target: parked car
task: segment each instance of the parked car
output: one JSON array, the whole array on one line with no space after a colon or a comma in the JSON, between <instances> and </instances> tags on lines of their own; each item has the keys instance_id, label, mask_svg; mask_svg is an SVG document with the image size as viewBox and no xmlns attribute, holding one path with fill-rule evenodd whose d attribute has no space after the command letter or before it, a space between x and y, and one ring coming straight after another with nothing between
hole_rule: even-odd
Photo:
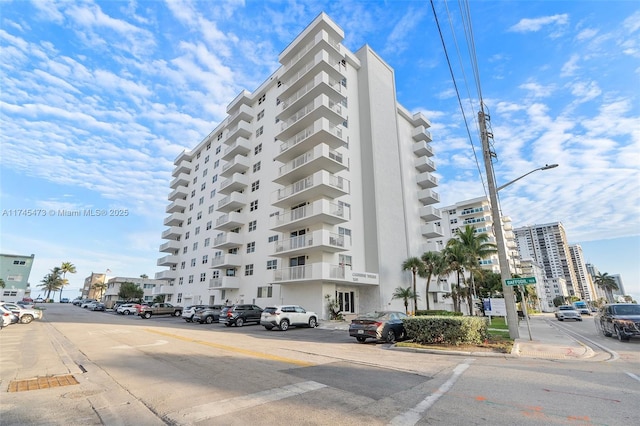
<instances>
[{"instance_id":1,"label":"parked car","mask_svg":"<svg viewBox=\"0 0 640 426\"><path fill-rule=\"evenodd\" d=\"M622 304L607 304L600 310L595 319L596 325L603 334L607 337L614 335L621 341L627 341L632 337L640 337L640 305L628 303Z\"/></svg>"},{"instance_id":2,"label":"parked car","mask_svg":"<svg viewBox=\"0 0 640 426\"><path fill-rule=\"evenodd\" d=\"M6 302L2 304L4 308L12 312L17 315L20 323L25 324L31 323L35 319L41 319L43 316L43 311L39 309L29 309L23 308L19 305L15 303L10 303Z\"/></svg>"},{"instance_id":3,"label":"parked car","mask_svg":"<svg viewBox=\"0 0 640 426\"><path fill-rule=\"evenodd\" d=\"M225 307L224 312L221 312L219 322L224 324L228 327L234 325L241 328L245 323L252 323L259 324L260 322L263 309L255 305L249 304L238 304L230 307Z\"/></svg>"},{"instance_id":4,"label":"parked car","mask_svg":"<svg viewBox=\"0 0 640 426\"><path fill-rule=\"evenodd\" d=\"M80 306L84 299L80 298L75 298L77 299L74 299L71 303L75 306Z\"/></svg>"},{"instance_id":5,"label":"parked car","mask_svg":"<svg viewBox=\"0 0 640 426\"><path fill-rule=\"evenodd\" d=\"M555 313L555 317L560 321L564 321L566 319L572 319L578 321L582 321L581 315L573 306L569 305L563 305L558 307Z\"/></svg>"},{"instance_id":6,"label":"parked car","mask_svg":"<svg viewBox=\"0 0 640 426\"><path fill-rule=\"evenodd\" d=\"M97 300L93 299L84 299L80 305L81 308L88 308L88 305L92 303L97 302Z\"/></svg>"},{"instance_id":7,"label":"parked car","mask_svg":"<svg viewBox=\"0 0 640 426\"><path fill-rule=\"evenodd\" d=\"M16 302L16 304L26 309L32 309L36 306L35 305L33 302L29 302L24 300L21 300Z\"/></svg>"},{"instance_id":8,"label":"parked car","mask_svg":"<svg viewBox=\"0 0 640 426\"><path fill-rule=\"evenodd\" d=\"M106 307L104 303L98 302L95 302L88 304L87 309L91 310L92 311L105 311L106 309Z\"/></svg>"},{"instance_id":9,"label":"parked car","mask_svg":"<svg viewBox=\"0 0 640 426\"><path fill-rule=\"evenodd\" d=\"M36 298L34 302L37 303L43 303L45 300L43 298L39 297L37 298Z\"/></svg>"},{"instance_id":10,"label":"parked car","mask_svg":"<svg viewBox=\"0 0 640 426\"><path fill-rule=\"evenodd\" d=\"M192 322L193 318L197 311L204 309L207 305L198 304L200 305L190 305L186 306L182 312L182 313L181 317L187 322Z\"/></svg>"},{"instance_id":11,"label":"parked car","mask_svg":"<svg viewBox=\"0 0 640 426\"><path fill-rule=\"evenodd\" d=\"M272 330L275 326L284 331L288 330L289 326L304 326L312 328L317 327L318 321L318 317L315 312L307 311L303 308L297 305L283 305L279 306L268 307L264 309L261 315L260 324L268 330Z\"/></svg>"},{"instance_id":12,"label":"parked car","mask_svg":"<svg viewBox=\"0 0 640 426\"><path fill-rule=\"evenodd\" d=\"M356 338L358 342L363 343L368 339L382 340L391 343L397 340L404 339L406 336L403 320L409 317L404 313L399 311L377 311L361 315L353 319L349 327L349 335Z\"/></svg>"},{"instance_id":13,"label":"parked car","mask_svg":"<svg viewBox=\"0 0 640 426\"><path fill-rule=\"evenodd\" d=\"M119 306L116 310L117 313L123 315L136 315L138 311L139 304L133 303L126 303L128 304L123 304Z\"/></svg>"},{"instance_id":14,"label":"parked car","mask_svg":"<svg viewBox=\"0 0 640 426\"><path fill-rule=\"evenodd\" d=\"M222 310L226 306L222 305L211 305L197 311L193 317L192 321L194 322L212 324L210 323L219 322L220 315Z\"/></svg>"},{"instance_id":15,"label":"parked car","mask_svg":"<svg viewBox=\"0 0 640 426\"><path fill-rule=\"evenodd\" d=\"M14 323L18 322L18 316L9 310L0 305L0 312L1 316L0 323L0 328L5 327Z\"/></svg>"},{"instance_id":16,"label":"parked car","mask_svg":"<svg viewBox=\"0 0 640 426\"><path fill-rule=\"evenodd\" d=\"M61 298L60 301L60 303L69 303L69 299L67 298Z\"/></svg>"}]
</instances>

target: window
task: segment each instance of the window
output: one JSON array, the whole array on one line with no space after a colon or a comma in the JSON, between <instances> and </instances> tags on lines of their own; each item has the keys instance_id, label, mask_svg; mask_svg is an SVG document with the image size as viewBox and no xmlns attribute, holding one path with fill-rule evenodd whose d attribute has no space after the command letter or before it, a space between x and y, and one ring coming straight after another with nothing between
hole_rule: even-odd
<instances>
[{"instance_id":1,"label":"window","mask_svg":"<svg viewBox=\"0 0 640 426\"><path fill-rule=\"evenodd\" d=\"M194 177L193 182L193 184L196 184L197 182L197 177L198 176Z\"/></svg>"},{"instance_id":2,"label":"window","mask_svg":"<svg viewBox=\"0 0 640 426\"><path fill-rule=\"evenodd\" d=\"M195 228L194 233L196 235L198 235L200 232L200 228L199 226Z\"/></svg>"},{"instance_id":3,"label":"window","mask_svg":"<svg viewBox=\"0 0 640 426\"><path fill-rule=\"evenodd\" d=\"M183 254L187 253L188 251L188 247L186 246L184 247L183 248Z\"/></svg>"},{"instance_id":4,"label":"window","mask_svg":"<svg viewBox=\"0 0 640 426\"><path fill-rule=\"evenodd\" d=\"M258 144L254 149L254 153L255 155L259 154L262 150L262 143Z\"/></svg>"},{"instance_id":5,"label":"window","mask_svg":"<svg viewBox=\"0 0 640 426\"><path fill-rule=\"evenodd\" d=\"M208 143L206 147L206 150L210 150L211 146L211 143Z\"/></svg>"},{"instance_id":6,"label":"window","mask_svg":"<svg viewBox=\"0 0 640 426\"><path fill-rule=\"evenodd\" d=\"M255 252L255 242L251 242L247 244L247 253L251 253Z\"/></svg>"},{"instance_id":7,"label":"window","mask_svg":"<svg viewBox=\"0 0 640 426\"><path fill-rule=\"evenodd\" d=\"M187 220L187 225L190 225L192 221L192 219L190 216Z\"/></svg>"},{"instance_id":8,"label":"window","mask_svg":"<svg viewBox=\"0 0 640 426\"><path fill-rule=\"evenodd\" d=\"M196 266L196 260L197 259L193 258L191 260L191 266L194 267Z\"/></svg>"},{"instance_id":9,"label":"window","mask_svg":"<svg viewBox=\"0 0 640 426\"><path fill-rule=\"evenodd\" d=\"M215 183L217 181L218 175L216 175L218 174L214 175L212 179L212 183Z\"/></svg>"},{"instance_id":10,"label":"window","mask_svg":"<svg viewBox=\"0 0 640 426\"><path fill-rule=\"evenodd\" d=\"M209 206L208 211L209 215L210 214L214 212L214 205L210 205L212 206Z\"/></svg>"},{"instance_id":11,"label":"window","mask_svg":"<svg viewBox=\"0 0 640 426\"><path fill-rule=\"evenodd\" d=\"M219 141L221 140L223 135L221 131L217 136L217 140ZM220 148L219 146L218 149ZM217 151L216 153L218 153Z\"/></svg>"},{"instance_id":12,"label":"window","mask_svg":"<svg viewBox=\"0 0 640 426\"><path fill-rule=\"evenodd\" d=\"M196 156L197 160L198 159L201 157L201 153L199 151Z\"/></svg>"},{"instance_id":13,"label":"window","mask_svg":"<svg viewBox=\"0 0 640 426\"><path fill-rule=\"evenodd\" d=\"M253 275L254 266L253 264L249 264L245 266L245 276L248 276Z\"/></svg>"},{"instance_id":14,"label":"window","mask_svg":"<svg viewBox=\"0 0 640 426\"><path fill-rule=\"evenodd\" d=\"M181 264L181 269L185 269L185 261L182 261Z\"/></svg>"},{"instance_id":15,"label":"window","mask_svg":"<svg viewBox=\"0 0 640 426\"><path fill-rule=\"evenodd\" d=\"M263 103L266 99L266 94L264 94L258 99L258 103L259 105Z\"/></svg>"},{"instance_id":16,"label":"window","mask_svg":"<svg viewBox=\"0 0 640 426\"><path fill-rule=\"evenodd\" d=\"M201 185L201 190L205 190L206 186L206 182L203 182Z\"/></svg>"},{"instance_id":17,"label":"window","mask_svg":"<svg viewBox=\"0 0 640 426\"><path fill-rule=\"evenodd\" d=\"M196 163L195 168L194 170L197 171L199 170L199 164L197 164ZM199 155L198 153L198 157L199 159Z\"/></svg>"},{"instance_id":18,"label":"window","mask_svg":"<svg viewBox=\"0 0 640 426\"><path fill-rule=\"evenodd\" d=\"M210 193L210 198L214 198L216 193L216 191L214 188Z\"/></svg>"},{"instance_id":19,"label":"window","mask_svg":"<svg viewBox=\"0 0 640 426\"><path fill-rule=\"evenodd\" d=\"M194 277L193 275L189 275L188 278L188 283L193 283L193 279Z\"/></svg>"},{"instance_id":20,"label":"window","mask_svg":"<svg viewBox=\"0 0 640 426\"><path fill-rule=\"evenodd\" d=\"M257 115L257 121L260 121L263 117L264 119L264 113L265 111L264 110L260 111Z\"/></svg>"},{"instance_id":21,"label":"window","mask_svg":"<svg viewBox=\"0 0 640 426\"><path fill-rule=\"evenodd\" d=\"M188 239L189 239L190 233L188 230L185 234L185 240Z\"/></svg>"},{"instance_id":22,"label":"window","mask_svg":"<svg viewBox=\"0 0 640 426\"><path fill-rule=\"evenodd\" d=\"M192 211L194 206L192 202L189 206L189 211Z\"/></svg>"},{"instance_id":23,"label":"window","mask_svg":"<svg viewBox=\"0 0 640 426\"><path fill-rule=\"evenodd\" d=\"M277 260L268 260L267 263L267 270L273 270L277 269Z\"/></svg>"},{"instance_id":24,"label":"window","mask_svg":"<svg viewBox=\"0 0 640 426\"><path fill-rule=\"evenodd\" d=\"M278 235L273 235L268 238L268 241L269 243L278 241L279 238Z\"/></svg>"},{"instance_id":25,"label":"window","mask_svg":"<svg viewBox=\"0 0 640 426\"><path fill-rule=\"evenodd\" d=\"M179 280L179 285L183 285L184 279L184 277L180 277Z\"/></svg>"},{"instance_id":26,"label":"window","mask_svg":"<svg viewBox=\"0 0 640 426\"><path fill-rule=\"evenodd\" d=\"M207 264L208 262L208 255L204 255L202 258L202 264Z\"/></svg>"},{"instance_id":27,"label":"window","mask_svg":"<svg viewBox=\"0 0 640 426\"><path fill-rule=\"evenodd\" d=\"M450 220L450 224L456 224L457 222L457 218L452 219Z\"/></svg>"},{"instance_id":28,"label":"window","mask_svg":"<svg viewBox=\"0 0 640 426\"><path fill-rule=\"evenodd\" d=\"M236 270L232 268L225 270L225 275L228 276L232 277L236 276Z\"/></svg>"},{"instance_id":29,"label":"window","mask_svg":"<svg viewBox=\"0 0 640 426\"><path fill-rule=\"evenodd\" d=\"M194 242L193 245L193 246L192 250L195 251L198 249L198 242Z\"/></svg>"},{"instance_id":30,"label":"window","mask_svg":"<svg viewBox=\"0 0 640 426\"><path fill-rule=\"evenodd\" d=\"M193 198L195 195L195 190L192 190L191 194L191 198Z\"/></svg>"},{"instance_id":31,"label":"window","mask_svg":"<svg viewBox=\"0 0 640 426\"><path fill-rule=\"evenodd\" d=\"M202 212L198 212L197 215L196 219L198 220L202 218Z\"/></svg>"},{"instance_id":32,"label":"window","mask_svg":"<svg viewBox=\"0 0 640 426\"><path fill-rule=\"evenodd\" d=\"M255 200L250 203L250 211L254 211L258 209L258 200Z\"/></svg>"},{"instance_id":33,"label":"window","mask_svg":"<svg viewBox=\"0 0 640 426\"><path fill-rule=\"evenodd\" d=\"M257 226L257 220L252 220L254 221L249 222L248 227L248 232L251 232L256 230Z\"/></svg>"},{"instance_id":34,"label":"window","mask_svg":"<svg viewBox=\"0 0 640 426\"><path fill-rule=\"evenodd\" d=\"M178 293L177 296L176 302L179 303L183 302L182 301L182 293Z\"/></svg>"},{"instance_id":35,"label":"window","mask_svg":"<svg viewBox=\"0 0 640 426\"><path fill-rule=\"evenodd\" d=\"M206 273L201 273L200 276L200 282L205 282L206 278Z\"/></svg>"},{"instance_id":36,"label":"window","mask_svg":"<svg viewBox=\"0 0 640 426\"><path fill-rule=\"evenodd\" d=\"M221 152L221 146L217 146L219 147L216 147L215 153L218 154ZM219 139L220 141L220 139L222 135L220 133L218 141Z\"/></svg>"},{"instance_id":37,"label":"window","mask_svg":"<svg viewBox=\"0 0 640 426\"><path fill-rule=\"evenodd\" d=\"M216 160L214 163L214 169L219 167L219 160Z\"/></svg>"},{"instance_id":38,"label":"window","mask_svg":"<svg viewBox=\"0 0 640 426\"><path fill-rule=\"evenodd\" d=\"M259 161L253 165L253 171L254 173L260 170L261 168L261 162Z\"/></svg>"},{"instance_id":39,"label":"window","mask_svg":"<svg viewBox=\"0 0 640 426\"><path fill-rule=\"evenodd\" d=\"M212 278L214 279L219 278L220 274L220 271L218 270L213 270L212 273Z\"/></svg>"},{"instance_id":40,"label":"window","mask_svg":"<svg viewBox=\"0 0 640 426\"><path fill-rule=\"evenodd\" d=\"M347 228L345 228L339 227L338 230L339 235L343 235L346 236L351 237L351 230Z\"/></svg>"},{"instance_id":41,"label":"window","mask_svg":"<svg viewBox=\"0 0 640 426\"><path fill-rule=\"evenodd\" d=\"M205 238L204 243L204 247L206 247L210 246L210 238L208 237L209 238Z\"/></svg>"},{"instance_id":42,"label":"window","mask_svg":"<svg viewBox=\"0 0 640 426\"><path fill-rule=\"evenodd\" d=\"M254 192L258 190L260 186L260 181L258 180L254 182L252 182L251 187L251 192Z\"/></svg>"},{"instance_id":43,"label":"window","mask_svg":"<svg viewBox=\"0 0 640 426\"><path fill-rule=\"evenodd\" d=\"M202 176L205 177L206 177L208 173L208 169L204 169L206 170L203 170L203 172Z\"/></svg>"},{"instance_id":44,"label":"window","mask_svg":"<svg viewBox=\"0 0 640 426\"><path fill-rule=\"evenodd\" d=\"M210 230L212 227L212 221L208 221L206 225L206 230Z\"/></svg>"},{"instance_id":45,"label":"window","mask_svg":"<svg viewBox=\"0 0 640 426\"><path fill-rule=\"evenodd\" d=\"M263 287L258 287L257 292L257 298L268 298L272 297L272 286L265 286Z\"/></svg>"},{"instance_id":46,"label":"window","mask_svg":"<svg viewBox=\"0 0 640 426\"><path fill-rule=\"evenodd\" d=\"M204 163L208 163L210 158L209 155L207 155L204 160Z\"/></svg>"}]
</instances>

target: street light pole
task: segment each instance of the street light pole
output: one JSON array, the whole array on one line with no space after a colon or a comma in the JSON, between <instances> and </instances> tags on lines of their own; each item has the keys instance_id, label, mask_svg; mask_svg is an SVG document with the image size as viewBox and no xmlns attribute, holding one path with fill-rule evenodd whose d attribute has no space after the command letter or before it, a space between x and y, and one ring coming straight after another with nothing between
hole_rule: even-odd
<instances>
[{"instance_id":1,"label":"street light pole","mask_svg":"<svg viewBox=\"0 0 640 426\"><path fill-rule=\"evenodd\" d=\"M507 252L506 245L503 234L503 230L498 202L492 159L496 154L490 149L489 138L493 136L489 134L486 127L486 116L482 109L478 114L478 121L481 133L481 137L490 201L494 233L496 240L500 270L503 295L505 301L506 315L510 338L516 340L519 336L517 310L516 311L514 292L512 287L506 285L506 280L511 279L511 274L507 256Z\"/></svg>"},{"instance_id":2,"label":"street light pole","mask_svg":"<svg viewBox=\"0 0 640 426\"><path fill-rule=\"evenodd\" d=\"M558 164L553 164L549 165L546 165L542 167L538 168L535 169L511 181L496 188L496 192L497 192L512 184L521 179L537 171L552 169L553 168L558 167Z\"/></svg>"}]
</instances>

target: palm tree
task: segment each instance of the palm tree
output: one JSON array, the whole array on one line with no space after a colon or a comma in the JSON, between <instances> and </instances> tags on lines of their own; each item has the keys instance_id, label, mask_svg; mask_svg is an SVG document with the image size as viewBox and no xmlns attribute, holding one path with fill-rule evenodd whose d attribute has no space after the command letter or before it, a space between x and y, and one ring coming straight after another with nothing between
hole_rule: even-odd
<instances>
[{"instance_id":1,"label":"palm tree","mask_svg":"<svg viewBox=\"0 0 640 426\"><path fill-rule=\"evenodd\" d=\"M61 299L63 288L64 286L68 285L68 281L66 278L66 273L76 273L76 267L70 262L63 262L60 268L60 273L61 271L63 275L62 278L62 285L60 288L60 301Z\"/></svg>"},{"instance_id":2,"label":"palm tree","mask_svg":"<svg viewBox=\"0 0 640 426\"><path fill-rule=\"evenodd\" d=\"M414 299L414 304L417 297L410 287L405 288L398 286L392 295L392 299L402 299L405 307L405 313L408 314L408 307L410 299Z\"/></svg>"},{"instance_id":3,"label":"palm tree","mask_svg":"<svg viewBox=\"0 0 640 426\"><path fill-rule=\"evenodd\" d=\"M40 287L47 291L46 299L49 299L51 292L55 292L61 288L62 284L62 280L60 277L60 268L54 267L51 272L46 275L41 282Z\"/></svg>"},{"instance_id":4,"label":"palm tree","mask_svg":"<svg viewBox=\"0 0 640 426\"><path fill-rule=\"evenodd\" d=\"M432 251L428 252L424 252L421 258L424 267L423 272L424 278L426 278L426 289L425 293L426 297L426 309L430 310L429 294L430 284L431 279L434 275L439 277L442 268L443 262L443 255L439 252Z\"/></svg>"},{"instance_id":5,"label":"palm tree","mask_svg":"<svg viewBox=\"0 0 640 426\"><path fill-rule=\"evenodd\" d=\"M468 262L467 260L468 254L464 249L462 245L455 242L459 240L451 239L447 244L447 245L443 251L446 261L446 272L456 272L456 282L453 287L452 285L451 294L454 305L454 312L461 312L459 307L461 294L460 287L460 278L464 271L464 267Z\"/></svg>"},{"instance_id":6,"label":"palm tree","mask_svg":"<svg viewBox=\"0 0 640 426\"><path fill-rule=\"evenodd\" d=\"M107 285L104 281L102 282L97 282L92 285L92 289L93 289L98 292L98 296L97 299L100 300L101 300L103 294L107 287Z\"/></svg>"},{"instance_id":7,"label":"palm tree","mask_svg":"<svg viewBox=\"0 0 640 426\"><path fill-rule=\"evenodd\" d=\"M422 274L424 269L424 265L422 261L417 257L411 257L403 262L402 267L403 271L409 270L412 272L413 280L413 287L414 315L417 309L417 298L418 298L416 286L416 278L418 274Z\"/></svg>"},{"instance_id":8,"label":"palm tree","mask_svg":"<svg viewBox=\"0 0 640 426\"><path fill-rule=\"evenodd\" d=\"M612 295L613 290L618 290L618 286L613 278L609 274L605 272L606 273L598 273L595 278L594 283L600 288L605 291L606 296L609 303L613 303L613 293Z\"/></svg>"}]
</instances>

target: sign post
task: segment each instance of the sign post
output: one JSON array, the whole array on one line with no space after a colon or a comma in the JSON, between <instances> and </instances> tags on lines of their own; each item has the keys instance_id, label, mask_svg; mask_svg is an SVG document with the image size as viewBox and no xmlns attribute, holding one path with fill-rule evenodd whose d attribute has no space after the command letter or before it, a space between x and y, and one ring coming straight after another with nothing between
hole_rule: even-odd
<instances>
[{"instance_id":1,"label":"sign post","mask_svg":"<svg viewBox=\"0 0 640 426\"><path fill-rule=\"evenodd\" d=\"M532 284L536 284L536 277L523 277L525 278L520 278L506 279L504 283L508 286L522 286ZM529 334L529 339L532 340L530 327L529 318L526 305L527 304L526 295L525 291L520 287L521 292L523 313L527 322L527 326Z\"/></svg>"}]
</instances>

